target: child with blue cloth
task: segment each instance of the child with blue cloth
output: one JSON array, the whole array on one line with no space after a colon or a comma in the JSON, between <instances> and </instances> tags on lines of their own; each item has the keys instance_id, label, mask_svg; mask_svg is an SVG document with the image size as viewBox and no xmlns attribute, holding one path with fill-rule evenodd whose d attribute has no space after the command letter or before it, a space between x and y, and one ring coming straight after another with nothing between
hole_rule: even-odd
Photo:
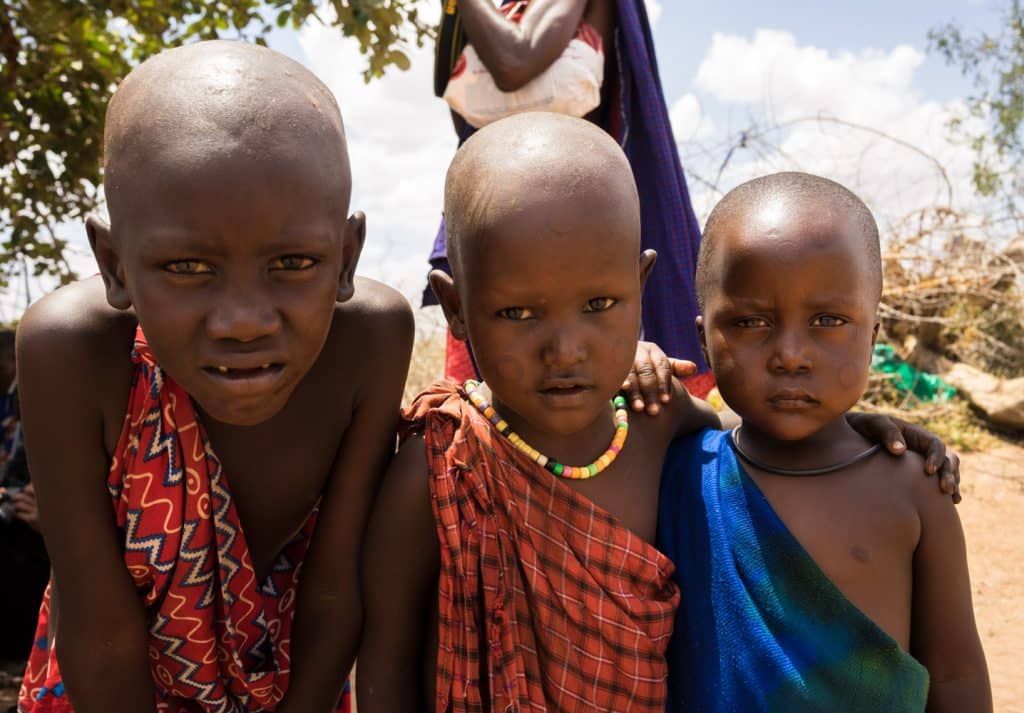
<instances>
[{"instance_id":1,"label":"child with blue cloth","mask_svg":"<svg viewBox=\"0 0 1024 713\"><path fill-rule=\"evenodd\" d=\"M676 563L675 578L683 594L669 651L669 711L991 711L992 703L985 661L974 620L963 534L952 501L922 477L919 456L895 458L853 430L844 416L862 394L877 333L882 277L878 230L869 209L847 189L829 180L800 173L781 173L753 180L728 193L709 216L698 262L697 287L701 312L697 324L704 353L726 402L741 416L743 425L731 431L709 430L674 443L666 459L659 500L658 547Z\"/></svg>"}]
</instances>

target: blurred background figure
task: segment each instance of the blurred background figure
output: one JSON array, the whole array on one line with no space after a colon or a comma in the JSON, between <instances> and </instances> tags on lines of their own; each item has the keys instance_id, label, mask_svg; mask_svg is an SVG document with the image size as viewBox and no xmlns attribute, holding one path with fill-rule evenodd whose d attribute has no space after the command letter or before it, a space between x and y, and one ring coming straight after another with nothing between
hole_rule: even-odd
<instances>
[{"instance_id":1,"label":"blurred background figure","mask_svg":"<svg viewBox=\"0 0 1024 713\"><path fill-rule=\"evenodd\" d=\"M29 652L39 606L49 577L50 567L43 541L38 531L36 502L25 458L18 404L13 330L1 330L0 335L0 416L0 583L0 658L24 662Z\"/></svg>"}]
</instances>

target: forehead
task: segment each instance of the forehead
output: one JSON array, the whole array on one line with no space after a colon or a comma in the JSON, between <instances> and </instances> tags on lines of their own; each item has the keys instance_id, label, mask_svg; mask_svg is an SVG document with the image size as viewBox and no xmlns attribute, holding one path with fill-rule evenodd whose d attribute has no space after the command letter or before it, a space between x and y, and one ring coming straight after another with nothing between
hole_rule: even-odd
<instances>
[{"instance_id":1,"label":"forehead","mask_svg":"<svg viewBox=\"0 0 1024 713\"><path fill-rule=\"evenodd\" d=\"M776 199L733 212L720 225L713 259L710 266L709 295L752 296L759 291L767 298L808 298L828 295L852 297L873 296L874 288L867 247L867 240L856 220L849 210L823 203Z\"/></svg>"},{"instance_id":2,"label":"forehead","mask_svg":"<svg viewBox=\"0 0 1024 713\"><path fill-rule=\"evenodd\" d=\"M340 178L297 156L224 152L189 161L176 161L161 165L157 158L152 169L141 171L110 198L112 228L131 253L143 254L149 250L187 249L199 252L228 250L233 248L260 249L292 239L315 237L320 240L333 240L343 227L347 212L347 187Z\"/></svg>"},{"instance_id":3,"label":"forehead","mask_svg":"<svg viewBox=\"0 0 1024 713\"><path fill-rule=\"evenodd\" d=\"M639 256L639 226L635 213L626 206L616 206L614 200L568 200L547 194L535 194L528 196L492 196L497 206L472 228L473 233L462 242L461 253L463 281L471 291L528 290L541 288L541 282L569 290L588 289L592 283L605 279L628 279L636 275Z\"/></svg>"}]
</instances>

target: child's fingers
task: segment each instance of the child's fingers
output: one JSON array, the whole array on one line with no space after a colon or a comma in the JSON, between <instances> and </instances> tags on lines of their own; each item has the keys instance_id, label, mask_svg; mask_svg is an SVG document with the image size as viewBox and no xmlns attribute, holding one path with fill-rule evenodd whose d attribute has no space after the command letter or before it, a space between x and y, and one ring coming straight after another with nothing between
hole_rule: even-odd
<instances>
[{"instance_id":1,"label":"child's fingers","mask_svg":"<svg viewBox=\"0 0 1024 713\"><path fill-rule=\"evenodd\" d=\"M957 454L951 452L945 457L939 472L940 486L943 492L952 496L954 504L961 501L960 487L959 458Z\"/></svg>"},{"instance_id":2,"label":"child's fingers","mask_svg":"<svg viewBox=\"0 0 1024 713\"><path fill-rule=\"evenodd\" d=\"M662 391L660 384L661 374L671 371L666 358L653 363L649 361L640 363L635 370L639 391L639 395L649 414L657 414L660 409L658 405Z\"/></svg>"},{"instance_id":3,"label":"child's fingers","mask_svg":"<svg viewBox=\"0 0 1024 713\"><path fill-rule=\"evenodd\" d=\"M902 455L907 449L907 445L900 427L895 420L890 417L879 414L848 414L847 418L851 425L871 442L884 444L885 448L894 455Z\"/></svg>"},{"instance_id":4,"label":"child's fingers","mask_svg":"<svg viewBox=\"0 0 1024 713\"><path fill-rule=\"evenodd\" d=\"M656 363L655 368L657 375L657 385L658 391L657 398L662 402L667 402L670 400L672 391L672 381L674 370L673 360L666 356L664 356Z\"/></svg>"},{"instance_id":5,"label":"child's fingers","mask_svg":"<svg viewBox=\"0 0 1024 713\"><path fill-rule=\"evenodd\" d=\"M677 378L681 379L692 375L696 373L697 367L694 362L687 360L670 358L673 374Z\"/></svg>"},{"instance_id":6,"label":"child's fingers","mask_svg":"<svg viewBox=\"0 0 1024 713\"><path fill-rule=\"evenodd\" d=\"M637 412L642 412L644 409L644 401L641 393L639 387L636 371L634 370L629 373L622 386L622 391L625 393L626 399L632 409Z\"/></svg>"},{"instance_id":7,"label":"child's fingers","mask_svg":"<svg viewBox=\"0 0 1024 713\"><path fill-rule=\"evenodd\" d=\"M926 473L930 475L938 474L946 459L946 453L944 443L938 439L933 437L928 444L924 467Z\"/></svg>"}]
</instances>

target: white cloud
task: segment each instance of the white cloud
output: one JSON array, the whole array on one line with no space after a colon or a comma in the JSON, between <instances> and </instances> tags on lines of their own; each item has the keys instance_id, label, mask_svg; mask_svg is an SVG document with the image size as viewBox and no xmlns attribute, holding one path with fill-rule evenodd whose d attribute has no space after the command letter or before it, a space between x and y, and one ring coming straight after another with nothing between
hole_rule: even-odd
<instances>
[{"instance_id":1,"label":"white cloud","mask_svg":"<svg viewBox=\"0 0 1024 713\"><path fill-rule=\"evenodd\" d=\"M798 43L793 33L760 29L751 38L717 33L699 68L695 82L698 96L684 95L673 106L672 116L684 161L692 175L714 182L729 148L736 147L718 184L724 191L742 181L767 172L790 169L806 170L832 177L860 193L885 222L918 208L947 202L947 188L935 161L944 165L954 186L964 189L969 185L970 150L949 140L949 119L963 113L963 102L955 100L944 104L926 99L914 85L914 76L925 57L921 51L905 44L889 50L831 51ZM699 138L701 109L705 115L728 117L733 130L714 130L705 136L700 151L686 145L686 126ZM694 190L698 211L705 213L716 197L698 183ZM754 128L741 145L739 129ZM970 200L969 190L962 190L953 200Z\"/></svg>"},{"instance_id":2,"label":"white cloud","mask_svg":"<svg viewBox=\"0 0 1024 713\"><path fill-rule=\"evenodd\" d=\"M674 135L678 142L697 141L708 138L714 133L714 125L710 118L702 112L699 99L692 93L686 93L671 106L669 113Z\"/></svg>"},{"instance_id":3,"label":"white cloud","mask_svg":"<svg viewBox=\"0 0 1024 713\"><path fill-rule=\"evenodd\" d=\"M653 29L658 23L662 14L663 9L659 0L645 0L645 5L647 10L649 22Z\"/></svg>"},{"instance_id":4,"label":"white cloud","mask_svg":"<svg viewBox=\"0 0 1024 713\"><path fill-rule=\"evenodd\" d=\"M826 109L832 114L854 121L883 119L900 114L920 101L919 94L911 85L913 75L924 59L923 53L904 44L888 52L866 49L857 54L846 51L834 53L811 46L799 46L791 33L760 29L750 38L715 33L710 49L698 69L696 86L724 102L764 104L780 121Z\"/></svg>"},{"instance_id":5,"label":"white cloud","mask_svg":"<svg viewBox=\"0 0 1024 713\"><path fill-rule=\"evenodd\" d=\"M457 145L446 104L432 94L433 46L406 48L413 65L407 73L392 67L384 77L364 84L362 74L366 59L359 53L357 42L326 24L312 24L299 31L299 41L311 70L320 77L336 96L344 118L353 175L352 210L362 210L367 214L368 232L359 272L396 286L414 301L425 284L426 262L441 215L445 172ZM438 12L436 3L421 3L421 11L427 18Z\"/></svg>"}]
</instances>

